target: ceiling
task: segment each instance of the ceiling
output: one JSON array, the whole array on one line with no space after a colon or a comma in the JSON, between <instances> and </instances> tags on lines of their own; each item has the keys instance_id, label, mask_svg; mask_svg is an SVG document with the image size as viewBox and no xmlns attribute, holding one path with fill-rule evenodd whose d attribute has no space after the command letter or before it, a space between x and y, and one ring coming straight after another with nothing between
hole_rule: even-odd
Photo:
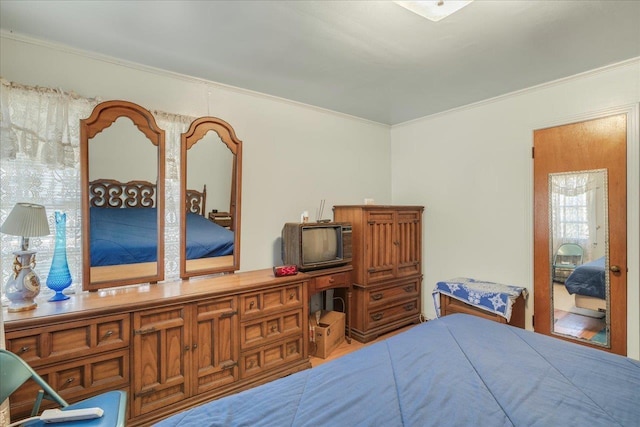
<instances>
[{"instance_id":1,"label":"ceiling","mask_svg":"<svg viewBox=\"0 0 640 427\"><path fill-rule=\"evenodd\" d=\"M174 72L288 99L390 125L396 124L640 56L640 1L553 0L477 0L453 15L438 22L431 22L389 1L98 1L58 1L0 0L0 26L2 30Z\"/></svg>"}]
</instances>

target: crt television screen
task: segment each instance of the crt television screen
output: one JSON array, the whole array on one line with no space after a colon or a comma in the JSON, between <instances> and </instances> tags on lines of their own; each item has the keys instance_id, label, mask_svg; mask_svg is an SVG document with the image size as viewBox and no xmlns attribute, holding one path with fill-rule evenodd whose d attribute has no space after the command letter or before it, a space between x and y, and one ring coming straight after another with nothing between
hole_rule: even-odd
<instances>
[{"instance_id":1,"label":"crt television screen","mask_svg":"<svg viewBox=\"0 0 640 427\"><path fill-rule=\"evenodd\" d=\"M339 250L338 245L339 241L338 236L340 232L340 227L316 227L312 228L304 228L302 231L302 252L303 264L307 265L309 264L318 263L335 260L339 255Z\"/></svg>"}]
</instances>

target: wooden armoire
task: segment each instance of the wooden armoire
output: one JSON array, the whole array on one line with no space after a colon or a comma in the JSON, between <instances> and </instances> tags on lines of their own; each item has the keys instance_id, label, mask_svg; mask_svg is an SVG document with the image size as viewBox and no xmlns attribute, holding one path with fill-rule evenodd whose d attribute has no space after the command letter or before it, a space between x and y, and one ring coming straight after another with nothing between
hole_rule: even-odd
<instances>
[{"instance_id":1,"label":"wooden armoire","mask_svg":"<svg viewBox=\"0 0 640 427\"><path fill-rule=\"evenodd\" d=\"M422 215L425 207L415 206L348 205L350 206L334 206L334 221L339 222L348 222L352 223L353 267L353 295L351 332L353 337L362 342L369 342L384 333L412 323L419 323L421 314L422 250Z\"/></svg>"}]
</instances>

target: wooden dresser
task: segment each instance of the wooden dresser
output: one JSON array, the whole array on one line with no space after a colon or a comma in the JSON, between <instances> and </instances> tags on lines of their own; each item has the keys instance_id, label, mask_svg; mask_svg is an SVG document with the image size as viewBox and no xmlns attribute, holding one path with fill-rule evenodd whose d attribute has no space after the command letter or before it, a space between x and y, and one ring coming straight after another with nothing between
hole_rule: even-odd
<instances>
[{"instance_id":1,"label":"wooden dresser","mask_svg":"<svg viewBox=\"0 0 640 427\"><path fill-rule=\"evenodd\" d=\"M353 267L353 299L351 320L353 337L362 342L371 341L381 334L411 323L419 323L421 314L422 252L422 217L424 206L399 206L353 205L353 206L334 206L334 220L338 222L348 222L352 223Z\"/></svg>"},{"instance_id":2,"label":"wooden dresser","mask_svg":"<svg viewBox=\"0 0 640 427\"><path fill-rule=\"evenodd\" d=\"M70 403L113 389L128 391L128 425L149 425L167 416L194 405L264 383L310 367L308 356L308 276L302 274L278 278L268 269L179 282L119 288L71 296L71 300L55 303L41 302L34 311L4 314L7 349L21 356ZM22 388L11 399L12 420L28 417L37 389Z\"/></svg>"}]
</instances>

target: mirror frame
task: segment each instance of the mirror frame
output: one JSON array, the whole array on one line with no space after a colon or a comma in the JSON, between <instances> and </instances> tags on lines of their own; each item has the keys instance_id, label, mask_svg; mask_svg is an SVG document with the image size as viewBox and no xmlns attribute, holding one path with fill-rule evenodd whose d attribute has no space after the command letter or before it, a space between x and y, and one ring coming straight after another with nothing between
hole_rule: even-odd
<instances>
[{"instance_id":1,"label":"mirror frame","mask_svg":"<svg viewBox=\"0 0 640 427\"><path fill-rule=\"evenodd\" d=\"M550 302L550 335L557 336L580 342L586 343L597 348L611 349L611 302L610 279L609 229L608 192L609 183L608 176L608 171L605 167L600 169L595 169L555 172L548 173L548 228L549 234L548 238L549 242L549 283L551 284L549 294ZM604 268L605 311L604 320L604 329L606 332L606 338L605 342L596 341L556 330L557 325L555 316L556 302L557 298L555 294L554 284L555 284L553 271L555 266L553 260L556 252L554 249L555 245L554 240L554 225L553 216L554 212L553 201L553 178L560 176L564 176L580 174L594 174L599 172L602 177L603 194L602 197L602 214L604 238L604 255L605 259ZM597 212L593 214L598 218Z\"/></svg>"},{"instance_id":2,"label":"mirror frame","mask_svg":"<svg viewBox=\"0 0 640 427\"><path fill-rule=\"evenodd\" d=\"M164 242L165 152L165 131L159 128L151 112L136 104L127 101L116 100L99 103L94 109L89 118L80 120L80 141L82 232L83 254L83 290L96 291L100 289L148 282L153 283L164 280ZM90 140L99 133L108 128L120 117L126 117L158 148L157 165L156 198L157 220L157 265L156 274L93 282L91 278L90 236L89 145Z\"/></svg>"},{"instance_id":3,"label":"mirror frame","mask_svg":"<svg viewBox=\"0 0 640 427\"><path fill-rule=\"evenodd\" d=\"M181 208L180 223L180 277L184 279L194 276L221 273L232 273L240 269L241 204L242 150L242 141L238 139L232 126L224 120L214 117L202 117L193 121L188 130L181 137L181 185L180 204ZM230 212L232 220L231 228L234 232L234 241L233 264L228 266L187 271L186 264L186 218L187 210L186 206L187 188L187 152L191 147L205 136L210 131L215 131L234 156L234 161L232 172L230 206Z\"/></svg>"}]
</instances>

